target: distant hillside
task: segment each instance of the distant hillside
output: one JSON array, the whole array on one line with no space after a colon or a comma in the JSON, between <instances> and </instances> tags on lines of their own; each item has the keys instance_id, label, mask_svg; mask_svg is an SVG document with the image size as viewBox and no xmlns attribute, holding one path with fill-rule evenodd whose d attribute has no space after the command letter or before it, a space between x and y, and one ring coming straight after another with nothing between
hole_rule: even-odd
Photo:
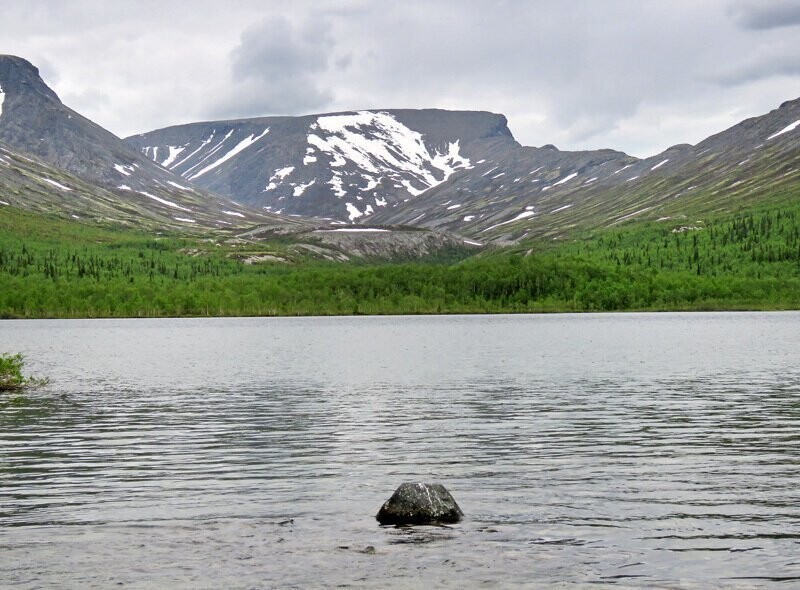
<instances>
[{"instance_id":1,"label":"distant hillside","mask_svg":"<svg viewBox=\"0 0 800 590\"><path fill-rule=\"evenodd\" d=\"M254 207L278 212L327 217L345 221L364 220L377 211L393 207L447 181L461 171L473 168L475 160L486 154L517 147L502 115L478 112L453 112L437 110L398 110L394 111L368 111L299 117L275 117L182 125L128 138L127 142L155 161L196 184Z\"/></svg>"},{"instance_id":2,"label":"distant hillside","mask_svg":"<svg viewBox=\"0 0 800 590\"><path fill-rule=\"evenodd\" d=\"M145 226L185 228L190 231L197 227L220 228L260 223L290 225L295 222L262 213L258 213L195 187L154 163L111 133L64 105L40 77L37 68L20 57L0 56L0 143L4 151L0 152L0 186L6 191L0 199L22 207L131 224L141 221Z\"/></svg>"},{"instance_id":3,"label":"distant hillside","mask_svg":"<svg viewBox=\"0 0 800 590\"><path fill-rule=\"evenodd\" d=\"M601 152L562 152L555 149L519 148L514 159L485 161L484 168L475 168L395 209L377 214L372 222L393 223L414 219L415 223L424 227L456 230L483 240L514 241L527 237L565 237L583 229L612 226L632 220L656 220L681 225L685 217L737 210L766 200L800 196L800 103L799 99L787 102L766 115L749 119L695 145L678 145L648 159L622 158Z\"/></svg>"},{"instance_id":4,"label":"distant hillside","mask_svg":"<svg viewBox=\"0 0 800 590\"><path fill-rule=\"evenodd\" d=\"M523 147L514 140L504 116L495 113L439 110L383 110L197 123L172 127L131 137L124 141L62 104L31 64L18 57L0 56L0 143L6 151L0 163L0 185L8 191L2 200L19 206L134 225L202 231L232 227L272 226L289 232L306 231L327 224L410 226L464 236L477 243L508 244L531 238L561 239L589 230L639 220L656 220L679 227L689 218L734 210L763 201L796 197L800 188L800 99L786 102L768 114L748 119L695 145L678 145L644 160L613 150L564 152L553 146ZM358 239L387 241L376 234Z\"/></svg>"},{"instance_id":5,"label":"distant hillside","mask_svg":"<svg viewBox=\"0 0 800 590\"><path fill-rule=\"evenodd\" d=\"M454 112L438 110L389 110L199 123L172 127L128 138L129 145L192 182L255 207L278 212L327 217L345 222L404 224L457 232L481 240L512 242L528 237L562 237L584 228L603 227L638 218L651 219L688 215L751 203L797 186L800 139L800 100L794 100L764 116L749 119L696 145L677 145L653 157L640 159L612 150L565 152L553 146L524 147L515 142L502 115L479 112Z\"/></svg>"}]
</instances>

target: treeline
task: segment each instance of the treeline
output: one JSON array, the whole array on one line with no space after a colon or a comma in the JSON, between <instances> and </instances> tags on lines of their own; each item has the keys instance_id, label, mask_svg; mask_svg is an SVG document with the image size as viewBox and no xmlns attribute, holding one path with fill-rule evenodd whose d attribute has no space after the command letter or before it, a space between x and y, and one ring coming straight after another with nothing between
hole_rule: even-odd
<instances>
[{"instance_id":1,"label":"treeline","mask_svg":"<svg viewBox=\"0 0 800 590\"><path fill-rule=\"evenodd\" d=\"M550 254L541 256L505 256L453 265L431 265L411 264L375 266L320 265L283 268L275 267L218 275L211 273L185 279L168 274L150 282L149 276L100 280L90 277L52 280L43 273L24 276L5 275L0 293L0 313L7 317L126 317L323 314L378 314L594 311L660 309L793 308L800 306L800 280L796 277L763 276L751 277L697 275L689 270L656 272L567 256Z\"/></svg>"},{"instance_id":2,"label":"treeline","mask_svg":"<svg viewBox=\"0 0 800 590\"><path fill-rule=\"evenodd\" d=\"M163 247L156 242L139 244L140 250L133 255L121 256L100 249L62 250L51 248L35 253L24 242L18 246L0 246L0 273L16 277L24 277L41 275L53 281L76 279L93 279L98 282L114 282L121 279L133 283L138 279L150 282L167 277L176 280L194 280L200 277L229 275L242 271L241 266L232 261L218 258L196 258L172 255L162 256Z\"/></svg>"},{"instance_id":3,"label":"treeline","mask_svg":"<svg viewBox=\"0 0 800 590\"><path fill-rule=\"evenodd\" d=\"M227 248L180 241L91 235L53 240L32 235L0 236L0 314L4 317L136 317L187 316L465 313L709 309L767 309L800 308L800 217L796 208L786 207L700 223L671 220L601 232L589 239L556 245L528 244L517 252L500 251L454 264L415 263L367 265L323 263L246 265L230 258Z\"/></svg>"},{"instance_id":4,"label":"treeline","mask_svg":"<svg viewBox=\"0 0 800 590\"><path fill-rule=\"evenodd\" d=\"M620 265L643 267L659 270L690 270L699 275L718 276L728 274L759 276L765 272L770 273L764 266L783 262L792 263L783 270L793 273L800 262L800 229L798 212L792 208L745 213L729 220L711 220L707 222L684 222L680 225L662 223L631 230L612 232L585 242L577 249L600 259Z\"/></svg>"}]
</instances>

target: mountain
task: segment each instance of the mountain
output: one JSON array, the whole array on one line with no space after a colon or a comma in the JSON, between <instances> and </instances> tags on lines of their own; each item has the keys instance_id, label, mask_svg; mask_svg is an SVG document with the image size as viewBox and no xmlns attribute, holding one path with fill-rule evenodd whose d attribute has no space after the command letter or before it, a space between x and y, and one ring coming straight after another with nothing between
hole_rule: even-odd
<instances>
[{"instance_id":1,"label":"mountain","mask_svg":"<svg viewBox=\"0 0 800 590\"><path fill-rule=\"evenodd\" d=\"M551 145L530 148L516 143L503 115L485 112L426 110L379 110L196 123L170 127L121 140L63 104L30 63L18 57L0 56L0 190L0 201L102 221L200 231L261 226L283 233L306 232L330 223L381 226L407 226L466 236L477 242L507 243L529 238L559 239L590 229L637 220L657 220L679 226L689 218L735 209L759 200L796 195L800 187L800 99L789 101L766 115L748 119L695 145L680 144L644 160L614 150L562 151ZM348 244L394 240L375 231L356 237L341 232L312 239ZM394 244L418 243L423 234L411 233ZM444 242L458 243L451 235Z\"/></svg>"},{"instance_id":2,"label":"mountain","mask_svg":"<svg viewBox=\"0 0 800 590\"><path fill-rule=\"evenodd\" d=\"M339 261L355 258L404 260L430 256L463 256L478 247L446 232L406 228L359 228L355 230L332 226L319 220L282 216L251 209L229 199L204 190L149 159L106 130L64 105L53 90L46 85L33 65L18 57L0 55L0 215L15 208L77 221L127 227L152 232L169 232L227 240L236 257L248 263L286 263L310 258ZM275 242L281 255L264 254L263 242Z\"/></svg>"},{"instance_id":3,"label":"mountain","mask_svg":"<svg viewBox=\"0 0 800 590\"><path fill-rule=\"evenodd\" d=\"M141 222L149 226L191 229L196 226L215 228L256 224L293 225L291 220L252 211L227 199L201 190L154 163L111 133L64 105L54 91L42 80L36 67L20 57L2 55L0 59L0 184L4 191L0 199L27 208L66 212L70 215L132 225Z\"/></svg>"},{"instance_id":4,"label":"mountain","mask_svg":"<svg viewBox=\"0 0 800 590\"><path fill-rule=\"evenodd\" d=\"M800 194L800 99L786 102L768 114L746 120L695 145L677 145L644 160L612 152L562 152L554 148L520 148L513 160L485 162L486 170L477 167L426 193L424 197L376 215L371 222L394 223L415 219L415 223L424 227L455 230L482 240L514 241L527 237L561 238L584 229L611 226L631 220L659 220L680 226L688 217L720 212L731 212L756 201Z\"/></svg>"},{"instance_id":5,"label":"mountain","mask_svg":"<svg viewBox=\"0 0 800 590\"><path fill-rule=\"evenodd\" d=\"M392 111L367 111L298 117L277 117L189 124L160 130L127 138L127 142L149 158L193 183L251 206L271 211L351 221L365 218L381 208L392 207L446 181L459 171L471 168L473 158L517 146L503 116L489 113L453 112L437 110L396 110Z\"/></svg>"},{"instance_id":6,"label":"mountain","mask_svg":"<svg viewBox=\"0 0 800 590\"><path fill-rule=\"evenodd\" d=\"M429 109L349 112L298 117L279 117L199 123L171 127L127 138L127 142L145 155L193 183L246 204L276 212L319 216L347 222L394 223L439 227L474 234L530 197L532 191L561 186L579 173L602 178L637 160L617 151L561 152L552 146L525 148L515 141L504 116L492 113ZM530 216L523 205L521 217Z\"/></svg>"},{"instance_id":7,"label":"mountain","mask_svg":"<svg viewBox=\"0 0 800 590\"><path fill-rule=\"evenodd\" d=\"M613 150L563 152L554 146L524 147L515 141L502 115L483 112L458 112L438 110L386 110L210 122L176 126L127 138L127 142L146 156L197 185L268 211L320 216L348 222L378 224L404 224L456 232L479 239L500 242L515 241L527 237L562 237L583 229L613 225L631 219L679 218L692 213L734 206L797 183L800 101L794 100L764 116L749 119L696 145L676 145L653 157L641 159Z\"/></svg>"}]
</instances>

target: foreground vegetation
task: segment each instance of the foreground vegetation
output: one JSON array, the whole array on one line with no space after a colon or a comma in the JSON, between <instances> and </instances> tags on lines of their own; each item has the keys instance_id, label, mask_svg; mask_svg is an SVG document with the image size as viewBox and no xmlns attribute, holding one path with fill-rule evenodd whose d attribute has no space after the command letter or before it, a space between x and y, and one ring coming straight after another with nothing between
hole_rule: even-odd
<instances>
[{"instance_id":1,"label":"foreground vegetation","mask_svg":"<svg viewBox=\"0 0 800 590\"><path fill-rule=\"evenodd\" d=\"M647 310L800 309L800 205L789 202L702 221L673 219L600 231L581 240L543 245L534 241L513 251L500 250L456 263L341 264L308 261L301 264L271 263L248 266L236 259L241 245L114 232L0 207L0 318L276 315L386 314Z\"/></svg>"},{"instance_id":2,"label":"foreground vegetation","mask_svg":"<svg viewBox=\"0 0 800 590\"><path fill-rule=\"evenodd\" d=\"M24 358L21 354L0 354L0 392L17 391L38 387L46 384L47 380L23 376Z\"/></svg>"}]
</instances>

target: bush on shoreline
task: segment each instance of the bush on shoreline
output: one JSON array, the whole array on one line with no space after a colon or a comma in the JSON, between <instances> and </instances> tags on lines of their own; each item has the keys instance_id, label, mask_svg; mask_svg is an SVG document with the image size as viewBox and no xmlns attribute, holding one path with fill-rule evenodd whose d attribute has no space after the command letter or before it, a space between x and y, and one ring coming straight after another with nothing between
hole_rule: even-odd
<instances>
[{"instance_id":1,"label":"bush on shoreline","mask_svg":"<svg viewBox=\"0 0 800 590\"><path fill-rule=\"evenodd\" d=\"M49 380L30 377L26 377L21 373L25 362L22 354L0 354L0 391L18 391L42 386L46 384Z\"/></svg>"}]
</instances>

